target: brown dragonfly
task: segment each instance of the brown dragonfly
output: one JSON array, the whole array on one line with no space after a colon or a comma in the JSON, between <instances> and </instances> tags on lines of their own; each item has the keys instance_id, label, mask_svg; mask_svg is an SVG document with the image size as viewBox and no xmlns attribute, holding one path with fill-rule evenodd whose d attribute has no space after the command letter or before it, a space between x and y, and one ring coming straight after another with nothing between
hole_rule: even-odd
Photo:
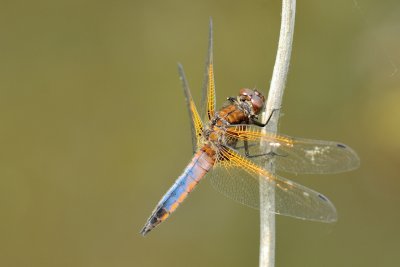
<instances>
[{"instance_id":1,"label":"brown dragonfly","mask_svg":"<svg viewBox=\"0 0 400 267\"><path fill-rule=\"evenodd\" d=\"M238 97L228 97L225 105L221 109L216 110L216 100L213 63L213 44L212 23L210 20L209 44L206 68L205 81L203 87L204 102L202 116L198 112L190 91L182 66L179 64L179 72L185 95L191 123L194 156L183 172L157 205L141 232L143 236L169 217L204 177L208 173L214 187L228 197L253 208L259 208L260 179L266 181L275 188L275 206L272 212L302 219L325 222L333 222L337 220L337 215L335 207L327 197L313 190L270 172L263 167L269 160L274 159L274 165L276 169L294 173L337 173L351 170L359 167L359 159L356 153L349 147L341 143L330 141L323 141L292 137L280 134L264 133L261 129L270 121L273 111L266 123L261 123L258 119L258 115L264 107L265 99L263 95L256 90L245 88L240 90ZM269 150L264 152L259 142L264 142L268 144Z\"/></svg>"}]
</instances>

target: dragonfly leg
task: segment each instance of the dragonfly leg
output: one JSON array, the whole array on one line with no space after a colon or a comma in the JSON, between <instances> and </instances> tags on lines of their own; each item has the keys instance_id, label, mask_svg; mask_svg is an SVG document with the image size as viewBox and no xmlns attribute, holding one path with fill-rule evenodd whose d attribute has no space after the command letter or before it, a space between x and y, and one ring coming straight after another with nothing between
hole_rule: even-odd
<instances>
[{"instance_id":1,"label":"dragonfly leg","mask_svg":"<svg viewBox=\"0 0 400 267\"><path fill-rule=\"evenodd\" d=\"M271 158L275 156L286 157L289 155L285 154L287 155L283 155L273 152L274 151L269 151L269 152L262 154L255 155L251 155L247 153L245 153L246 155L246 157L251 158L263 157L264 156Z\"/></svg>"},{"instance_id":2,"label":"dragonfly leg","mask_svg":"<svg viewBox=\"0 0 400 267\"><path fill-rule=\"evenodd\" d=\"M268 117L267 121L264 124L256 120L252 120L252 124L256 125L260 127L264 127L268 124L272 117L275 111L277 111L281 109L279 108L275 108L277 109L273 109Z\"/></svg>"},{"instance_id":3,"label":"dragonfly leg","mask_svg":"<svg viewBox=\"0 0 400 267\"><path fill-rule=\"evenodd\" d=\"M282 155L277 153L273 151L270 151L266 153L255 155L250 155L249 149L249 145L247 140L243 140L245 152L245 156L248 158L264 157L265 156L271 158L275 156L278 156L285 157L289 155Z\"/></svg>"},{"instance_id":4,"label":"dragonfly leg","mask_svg":"<svg viewBox=\"0 0 400 267\"><path fill-rule=\"evenodd\" d=\"M244 149L245 151L245 156L248 158L254 158L266 156L271 158L275 156L286 157L289 155L285 154L287 155L281 154L279 154L275 152L271 151L261 154L254 155L250 155L250 151L249 148L252 147L257 146L254 144L248 144L248 142L247 140L243 140L244 145L242 146L237 146L237 144L229 145L234 149L240 150Z\"/></svg>"},{"instance_id":5,"label":"dragonfly leg","mask_svg":"<svg viewBox=\"0 0 400 267\"><path fill-rule=\"evenodd\" d=\"M233 105L236 101L237 103L237 99L233 97L227 97L227 100L231 102Z\"/></svg>"},{"instance_id":6,"label":"dragonfly leg","mask_svg":"<svg viewBox=\"0 0 400 267\"><path fill-rule=\"evenodd\" d=\"M244 144L245 153L246 157L250 158L249 148L248 141L247 140L243 140Z\"/></svg>"}]
</instances>

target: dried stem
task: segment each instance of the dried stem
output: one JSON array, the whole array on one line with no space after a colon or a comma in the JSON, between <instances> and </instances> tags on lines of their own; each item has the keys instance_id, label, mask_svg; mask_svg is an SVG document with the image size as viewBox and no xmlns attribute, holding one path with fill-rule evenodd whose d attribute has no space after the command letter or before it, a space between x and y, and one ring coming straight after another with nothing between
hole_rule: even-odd
<instances>
[{"instance_id":1,"label":"dried stem","mask_svg":"<svg viewBox=\"0 0 400 267\"><path fill-rule=\"evenodd\" d=\"M277 54L265 110L262 115L263 122L275 109L273 116L266 127L264 127L264 131L273 132L277 132L278 123L280 110L284 91L290 62L294 29L296 0L282 0L282 11L281 26ZM275 263L275 215L273 211L275 210L275 198L274 187L263 179L261 179L260 190L260 256L259 267L273 267ZM273 162L272 162L265 167L271 172L274 172ZM260 146L267 146L261 142Z\"/></svg>"}]
</instances>

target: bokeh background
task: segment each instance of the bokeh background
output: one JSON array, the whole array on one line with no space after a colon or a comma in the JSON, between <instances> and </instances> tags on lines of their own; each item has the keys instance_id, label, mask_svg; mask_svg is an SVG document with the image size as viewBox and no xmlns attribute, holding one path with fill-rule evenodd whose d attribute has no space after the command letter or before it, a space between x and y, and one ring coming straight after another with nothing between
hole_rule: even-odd
<instances>
[{"instance_id":1,"label":"bokeh background","mask_svg":"<svg viewBox=\"0 0 400 267\"><path fill-rule=\"evenodd\" d=\"M214 191L205 180L170 219L145 238L138 234L155 205L187 164L191 156L190 131L184 99L176 67L178 61L184 64L194 97L199 100L207 46L208 18L213 16L215 35L215 64L218 104L227 96L235 95L240 87L255 87L267 92L274 62L280 23L281 1L159 1L89 1L11 1L1 0L0 8L0 266L258 266L259 222L258 212L235 203ZM280 131L295 136L340 141L354 147L361 159L361 167L356 171L335 175L291 175L287 176L330 197L337 207L340 220L332 226L277 216L277 245L276 266L399 266L400 262L400 137L400 1L345 0L325 1L298 1L292 62L280 120Z\"/></svg>"}]
</instances>

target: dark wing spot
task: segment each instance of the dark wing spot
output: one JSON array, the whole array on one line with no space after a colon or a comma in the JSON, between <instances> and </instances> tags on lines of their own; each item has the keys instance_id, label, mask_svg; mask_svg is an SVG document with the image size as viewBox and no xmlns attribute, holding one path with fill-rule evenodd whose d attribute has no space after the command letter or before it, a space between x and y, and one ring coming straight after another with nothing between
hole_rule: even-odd
<instances>
[{"instance_id":1,"label":"dark wing spot","mask_svg":"<svg viewBox=\"0 0 400 267\"><path fill-rule=\"evenodd\" d=\"M328 201L328 199L324 196L320 194L318 194L318 197L323 200L326 201Z\"/></svg>"},{"instance_id":2,"label":"dark wing spot","mask_svg":"<svg viewBox=\"0 0 400 267\"><path fill-rule=\"evenodd\" d=\"M337 146L338 147L345 149L347 147L343 144L338 143Z\"/></svg>"}]
</instances>

